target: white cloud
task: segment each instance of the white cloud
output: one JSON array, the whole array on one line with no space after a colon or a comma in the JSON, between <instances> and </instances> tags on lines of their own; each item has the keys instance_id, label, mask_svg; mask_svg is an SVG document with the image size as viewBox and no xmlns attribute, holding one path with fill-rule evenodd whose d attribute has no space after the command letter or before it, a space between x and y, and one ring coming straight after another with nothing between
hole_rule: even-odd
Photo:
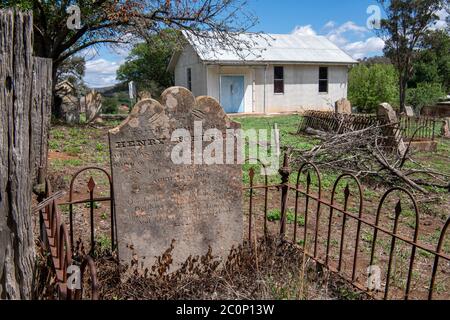
<instances>
[{"instance_id":1,"label":"white cloud","mask_svg":"<svg viewBox=\"0 0 450 320\"><path fill-rule=\"evenodd\" d=\"M325 32L322 34L332 42L356 59L360 59L369 56L369 55L380 54L383 49L385 44L383 40L375 36L367 37L372 33L364 26L360 26L352 21L348 21L338 26L334 21L330 21L325 24L321 30ZM300 34L313 35L317 34L310 24L305 26L296 26L292 32Z\"/></svg>"},{"instance_id":2,"label":"white cloud","mask_svg":"<svg viewBox=\"0 0 450 320\"><path fill-rule=\"evenodd\" d=\"M88 48L87 48L79 52L77 55L85 58L86 61L91 60L98 56L99 54L98 50L94 47L93 46Z\"/></svg>"},{"instance_id":3,"label":"white cloud","mask_svg":"<svg viewBox=\"0 0 450 320\"><path fill-rule=\"evenodd\" d=\"M378 53L384 49L385 43L381 38L377 37L371 37L363 41L359 41L346 44L343 49L355 59L361 59L368 56L369 54L373 54Z\"/></svg>"},{"instance_id":4,"label":"white cloud","mask_svg":"<svg viewBox=\"0 0 450 320\"><path fill-rule=\"evenodd\" d=\"M323 28L325 30L335 28L336 24L334 21L330 21L326 23Z\"/></svg>"},{"instance_id":5,"label":"white cloud","mask_svg":"<svg viewBox=\"0 0 450 320\"><path fill-rule=\"evenodd\" d=\"M346 22L334 30L333 29L333 33L340 34L342 34L350 31L358 34L363 34L369 31L368 30L366 27L357 25L357 24L351 21L348 21Z\"/></svg>"},{"instance_id":6,"label":"white cloud","mask_svg":"<svg viewBox=\"0 0 450 320\"><path fill-rule=\"evenodd\" d=\"M448 25L447 20L448 16L449 18L449 14L445 8L436 12L436 14L439 18L439 20L434 23L434 25L429 29L436 30L436 29L441 30L447 28Z\"/></svg>"},{"instance_id":7,"label":"white cloud","mask_svg":"<svg viewBox=\"0 0 450 320\"><path fill-rule=\"evenodd\" d=\"M303 26L296 26L292 33L302 35L316 35L316 33L312 27L312 25L307 25Z\"/></svg>"},{"instance_id":8,"label":"white cloud","mask_svg":"<svg viewBox=\"0 0 450 320\"><path fill-rule=\"evenodd\" d=\"M325 36L332 42L339 46L344 46L350 41L346 38L349 36L363 38L368 31L366 27L360 26L355 23L351 21L348 21L343 24L337 27L336 26Z\"/></svg>"},{"instance_id":9,"label":"white cloud","mask_svg":"<svg viewBox=\"0 0 450 320\"><path fill-rule=\"evenodd\" d=\"M116 72L119 67L124 61L111 61L101 58L94 60L86 62L86 71L84 79L89 87L100 87L113 85L117 83L116 76Z\"/></svg>"}]
</instances>

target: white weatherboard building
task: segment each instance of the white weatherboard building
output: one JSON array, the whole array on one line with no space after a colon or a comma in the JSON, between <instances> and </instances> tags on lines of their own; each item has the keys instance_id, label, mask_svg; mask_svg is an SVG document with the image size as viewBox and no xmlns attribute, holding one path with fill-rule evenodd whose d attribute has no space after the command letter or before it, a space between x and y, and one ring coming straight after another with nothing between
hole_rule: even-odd
<instances>
[{"instance_id":1,"label":"white weatherboard building","mask_svg":"<svg viewBox=\"0 0 450 320\"><path fill-rule=\"evenodd\" d=\"M321 36L291 34L279 35L274 34L256 38L250 34L242 34L243 41L253 40L254 48L244 58L234 50L226 50L219 46L204 45L194 37L185 34L188 43L183 50L173 55L168 68L175 74L175 85L185 87L191 90L195 96L209 95L217 99L227 113L272 113L331 109L336 101L347 96L348 70L356 61L326 38Z\"/></svg>"}]
</instances>

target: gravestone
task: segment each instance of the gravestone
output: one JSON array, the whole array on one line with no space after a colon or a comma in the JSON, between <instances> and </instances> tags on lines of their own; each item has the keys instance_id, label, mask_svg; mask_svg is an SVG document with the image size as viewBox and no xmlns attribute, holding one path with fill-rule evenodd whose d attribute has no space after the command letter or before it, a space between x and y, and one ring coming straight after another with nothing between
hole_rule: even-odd
<instances>
[{"instance_id":1,"label":"gravestone","mask_svg":"<svg viewBox=\"0 0 450 320\"><path fill-rule=\"evenodd\" d=\"M62 117L66 123L71 125L80 123L80 105L79 100L76 96L72 95L66 95L62 97L61 108Z\"/></svg>"},{"instance_id":2,"label":"gravestone","mask_svg":"<svg viewBox=\"0 0 450 320\"><path fill-rule=\"evenodd\" d=\"M389 103L383 103L378 106L377 113L377 118L381 123L386 125L383 129L383 135L388 138L388 143L396 147L399 154L402 156L406 153L406 146L403 140L401 133L399 129L399 121L395 111Z\"/></svg>"},{"instance_id":3,"label":"gravestone","mask_svg":"<svg viewBox=\"0 0 450 320\"><path fill-rule=\"evenodd\" d=\"M450 138L450 118L445 118L443 122L442 128L441 131L442 131L441 133L444 138Z\"/></svg>"},{"instance_id":4,"label":"gravestone","mask_svg":"<svg viewBox=\"0 0 450 320\"><path fill-rule=\"evenodd\" d=\"M407 116L409 117L413 117L415 116L413 108L410 106L405 106L405 111Z\"/></svg>"},{"instance_id":5,"label":"gravestone","mask_svg":"<svg viewBox=\"0 0 450 320\"><path fill-rule=\"evenodd\" d=\"M336 101L335 106L335 112L337 113L352 114L352 109L351 102L348 100L344 98L341 99Z\"/></svg>"},{"instance_id":6,"label":"gravestone","mask_svg":"<svg viewBox=\"0 0 450 320\"><path fill-rule=\"evenodd\" d=\"M146 99L151 99L152 97L150 92L143 90L145 91L140 91L138 94L138 101L140 101Z\"/></svg>"},{"instance_id":7,"label":"gravestone","mask_svg":"<svg viewBox=\"0 0 450 320\"><path fill-rule=\"evenodd\" d=\"M99 114L101 110L102 106L102 95L94 90L92 90L86 95L85 102L86 121L89 123L93 121Z\"/></svg>"},{"instance_id":8,"label":"gravestone","mask_svg":"<svg viewBox=\"0 0 450 320\"><path fill-rule=\"evenodd\" d=\"M151 99L143 100L137 103L127 119L118 127L109 132L119 251L119 257L122 262L127 264L136 259L146 267L153 267L157 257L163 254L175 239L172 255L174 265L169 271L174 271L191 255L204 255L211 246L213 256L226 257L232 247L240 245L242 241L242 167L237 164L177 164L172 161L172 153L181 141L189 145L188 150L192 150L191 137L194 150L191 154L197 157L213 142L203 141L203 134L198 135L198 124L203 125L203 132L213 127L218 129L215 142L229 129L238 129L240 125L230 120L216 100L208 97L195 98L187 89L176 87L167 90L162 94L161 103ZM176 129L187 129L186 134L182 140L177 134L172 140L172 135ZM233 137L223 142L224 146L237 139Z\"/></svg>"}]
</instances>

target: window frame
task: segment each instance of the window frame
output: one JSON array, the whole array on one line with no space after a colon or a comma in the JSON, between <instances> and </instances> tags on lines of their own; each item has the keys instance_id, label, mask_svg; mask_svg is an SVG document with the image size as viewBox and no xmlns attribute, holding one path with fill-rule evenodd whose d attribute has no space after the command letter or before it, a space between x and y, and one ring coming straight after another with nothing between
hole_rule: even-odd
<instances>
[{"instance_id":1,"label":"window frame","mask_svg":"<svg viewBox=\"0 0 450 320\"><path fill-rule=\"evenodd\" d=\"M328 94L329 92L329 68L326 66L322 66L320 67L319 67L318 86L318 90L319 94ZM321 82L326 82L326 91L321 91ZM324 68L326 71L326 78L323 78L321 77L322 73L321 71L323 70Z\"/></svg>"},{"instance_id":2,"label":"window frame","mask_svg":"<svg viewBox=\"0 0 450 320\"><path fill-rule=\"evenodd\" d=\"M187 89L190 91L192 91L192 68L188 67L187 69L186 67L186 75Z\"/></svg>"},{"instance_id":3,"label":"window frame","mask_svg":"<svg viewBox=\"0 0 450 320\"><path fill-rule=\"evenodd\" d=\"M285 73L284 66L274 66L274 81L273 79L274 93L276 95L281 95L285 94ZM281 78L277 78L277 71L276 73L277 68L281 68L282 73L282 77ZM277 89L277 83L281 83L281 91L278 92Z\"/></svg>"}]
</instances>

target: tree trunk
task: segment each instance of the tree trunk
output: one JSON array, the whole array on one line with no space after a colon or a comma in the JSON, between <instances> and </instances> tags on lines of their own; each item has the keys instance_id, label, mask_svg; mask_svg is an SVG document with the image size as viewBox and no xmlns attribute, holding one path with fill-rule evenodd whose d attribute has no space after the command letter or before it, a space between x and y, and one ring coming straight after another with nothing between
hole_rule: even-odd
<instances>
[{"instance_id":1,"label":"tree trunk","mask_svg":"<svg viewBox=\"0 0 450 320\"><path fill-rule=\"evenodd\" d=\"M405 99L406 95L405 88L405 82L403 79L403 77L400 77L399 82L399 100L400 112L404 112L405 110Z\"/></svg>"},{"instance_id":2,"label":"tree trunk","mask_svg":"<svg viewBox=\"0 0 450 320\"><path fill-rule=\"evenodd\" d=\"M32 167L30 139L31 135L32 84L33 63L32 52L32 33L33 23L31 14L18 12L11 10L0 11L0 161L0 299L27 299L31 298L35 254L31 211L32 187Z\"/></svg>"},{"instance_id":3,"label":"tree trunk","mask_svg":"<svg viewBox=\"0 0 450 320\"><path fill-rule=\"evenodd\" d=\"M51 108L51 112L53 116L57 119L62 120L63 116L62 107L62 102L56 91L57 79L57 71L58 65L53 64L52 81L52 93Z\"/></svg>"}]
</instances>

